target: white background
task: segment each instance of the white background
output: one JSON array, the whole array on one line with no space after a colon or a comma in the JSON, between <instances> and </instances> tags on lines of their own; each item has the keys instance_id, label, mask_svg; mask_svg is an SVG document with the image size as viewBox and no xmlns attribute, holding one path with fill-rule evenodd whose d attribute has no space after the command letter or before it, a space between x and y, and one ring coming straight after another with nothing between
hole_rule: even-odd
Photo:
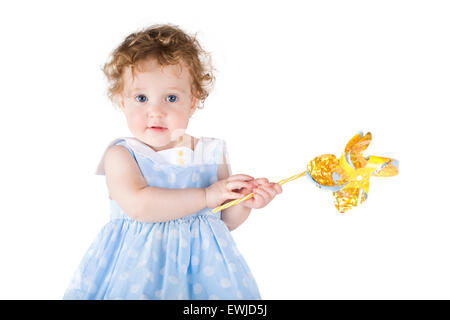
<instances>
[{"instance_id":1,"label":"white background","mask_svg":"<svg viewBox=\"0 0 450 320\"><path fill-rule=\"evenodd\" d=\"M0 9L0 102L0 123L2 151L0 159L1 216L0 225L0 299L60 299L86 249L109 218L109 207L104 178L93 173L106 145L116 137L130 135L122 115L106 99L106 81L100 69L113 49L131 32L155 23L172 23L197 36L204 48L211 53L217 72L215 90L190 122L187 132L195 136L219 137L227 141L233 174L242 173L277 181L305 170L307 162L316 156L327 153L340 155L349 139L359 131L372 132L374 140L364 154L390 157L400 160L400 175L390 178L372 178L368 202L344 214L339 214L334 207L331 192L318 189L304 178L285 184L282 193L263 209L255 210L247 221L232 234L256 279L263 299L450 299L450 221L448 201L449 170L448 111L450 104L450 4L444 1L133 1L52 1L2 2Z\"/></svg>"}]
</instances>

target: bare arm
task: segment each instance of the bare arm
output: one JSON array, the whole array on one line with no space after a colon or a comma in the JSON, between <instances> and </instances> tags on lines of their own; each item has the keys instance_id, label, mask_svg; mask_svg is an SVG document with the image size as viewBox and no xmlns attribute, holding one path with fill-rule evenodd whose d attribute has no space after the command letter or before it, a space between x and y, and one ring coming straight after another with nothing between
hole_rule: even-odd
<instances>
[{"instance_id":1,"label":"bare arm","mask_svg":"<svg viewBox=\"0 0 450 320\"><path fill-rule=\"evenodd\" d=\"M232 206L221 211L221 218L230 231L234 230L243 223L247 219L250 214L252 209L247 207L242 206L240 203L236 205ZM218 167L218 180L227 179L230 175L227 166L225 156L224 157L222 163Z\"/></svg>"},{"instance_id":2,"label":"bare arm","mask_svg":"<svg viewBox=\"0 0 450 320\"><path fill-rule=\"evenodd\" d=\"M248 218L250 214L252 209L247 207L242 206L241 204L238 204L231 207L222 210L222 219L230 231L234 230L242 224Z\"/></svg>"},{"instance_id":3,"label":"bare arm","mask_svg":"<svg viewBox=\"0 0 450 320\"><path fill-rule=\"evenodd\" d=\"M148 187L146 182L136 162L127 150L121 146L112 146L106 151L104 164L105 168L106 180L111 199L114 199L123 210L132 218L138 221L145 222L161 222L175 219L190 215L206 207L205 190L200 188L173 189L154 187Z\"/></svg>"}]
</instances>

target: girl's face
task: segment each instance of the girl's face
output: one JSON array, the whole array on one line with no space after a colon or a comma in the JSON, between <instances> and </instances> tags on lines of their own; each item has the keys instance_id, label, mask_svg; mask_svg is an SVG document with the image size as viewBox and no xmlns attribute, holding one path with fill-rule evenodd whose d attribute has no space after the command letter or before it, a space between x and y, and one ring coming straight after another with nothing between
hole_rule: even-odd
<instances>
[{"instance_id":1,"label":"girl's face","mask_svg":"<svg viewBox=\"0 0 450 320\"><path fill-rule=\"evenodd\" d=\"M156 151L168 149L177 146L183 138L191 115L195 112L198 100L191 95L191 78L187 68L184 64L178 65L160 66L156 60L150 58L141 66L142 72L135 70L134 80L132 77L131 68L127 68L124 74L124 91L120 99L121 108L126 118L129 129L136 138L150 146Z\"/></svg>"}]
</instances>

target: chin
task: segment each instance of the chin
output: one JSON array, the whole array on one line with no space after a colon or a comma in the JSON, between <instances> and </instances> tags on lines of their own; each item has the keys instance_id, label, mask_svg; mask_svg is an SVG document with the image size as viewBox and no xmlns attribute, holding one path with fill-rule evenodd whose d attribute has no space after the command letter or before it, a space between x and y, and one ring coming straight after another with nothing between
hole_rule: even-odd
<instances>
[{"instance_id":1,"label":"chin","mask_svg":"<svg viewBox=\"0 0 450 320\"><path fill-rule=\"evenodd\" d=\"M180 138L184 136L185 132L186 129L181 128L173 130L170 134L171 138L172 141L176 141Z\"/></svg>"},{"instance_id":2,"label":"chin","mask_svg":"<svg viewBox=\"0 0 450 320\"><path fill-rule=\"evenodd\" d=\"M155 147L163 147L171 143L171 139L167 136L155 137L149 137L149 136L145 134L138 138L138 139L142 141L148 145Z\"/></svg>"}]
</instances>

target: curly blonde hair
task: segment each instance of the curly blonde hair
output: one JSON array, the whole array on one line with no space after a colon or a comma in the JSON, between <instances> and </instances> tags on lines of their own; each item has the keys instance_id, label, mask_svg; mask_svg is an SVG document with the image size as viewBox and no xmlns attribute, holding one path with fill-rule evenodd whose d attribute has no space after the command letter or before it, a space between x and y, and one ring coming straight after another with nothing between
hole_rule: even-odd
<instances>
[{"instance_id":1,"label":"curly blonde hair","mask_svg":"<svg viewBox=\"0 0 450 320\"><path fill-rule=\"evenodd\" d=\"M157 24L146 28L128 35L122 43L112 52L110 61L104 64L102 70L106 77L109 84L107 91L107 96L115 106L119 106L117 98L123 93L124 87L123 75L126 68L131 67L132 74L134 75L135 69L139 70L141 66L147 59L151 58L156 59L161 66L174 65L180 64L183 62L187 65L192 80L191 87L191 94L200 100L201 104L197 108L202 109L204 101L209 94L213 86L215 79L209 53L203 50L195 37L187 34L177 26L167 24L161 25Z\"/></svg>"}]
</instances>

